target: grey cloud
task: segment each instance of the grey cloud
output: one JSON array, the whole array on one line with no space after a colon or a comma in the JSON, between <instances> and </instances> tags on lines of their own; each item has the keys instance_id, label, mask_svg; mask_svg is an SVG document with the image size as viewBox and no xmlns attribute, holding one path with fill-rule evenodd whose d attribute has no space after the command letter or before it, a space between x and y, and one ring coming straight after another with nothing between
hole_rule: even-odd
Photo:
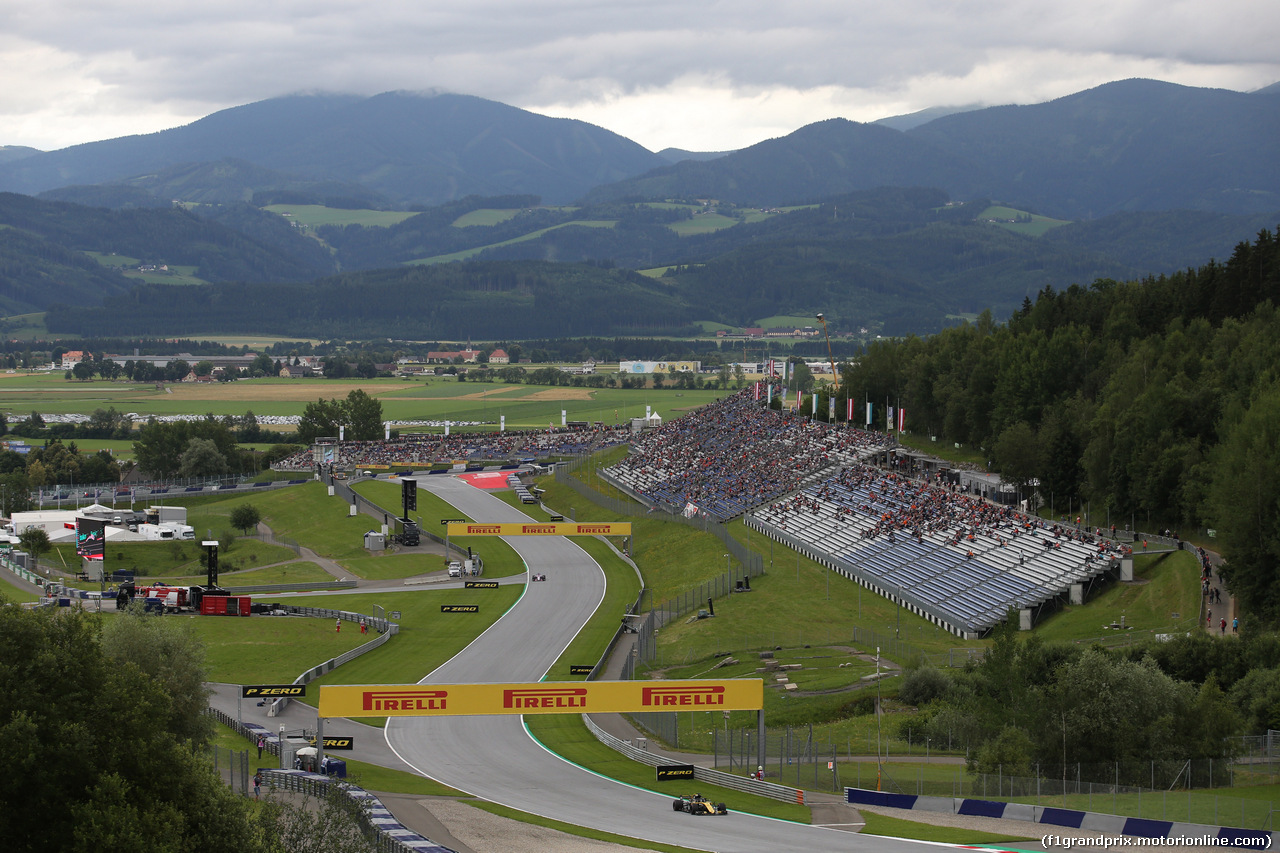
<instances>
[{"instance_id":1,"label":"grey cloud","mask_svg":"<svg viewBox=\"0 0 1280 853\"><path fill-rule=\"evenodd\" d=\"M1109 0L1087 0L1055 6L1022 0L881 2L825 0L780 4L748 0L697 4L638 0L475 0L466 4L399 0L370 4L341 0L136 3L53 0L10 14L0 46L0 65L10 86L22 87L24 50L55 50L65 68L40 83L75 91L108 86L102 103L151 113L156 105L194 117L216 109L305 89L359 92L441 88L516 104L581 104L662 89L687 78L717 80L727 89L804 91L826 86L848 89L851 97L926 97L932 81L979 80L987 90L967 96L990 103L1008 102L1029 90L1027 75L1034 74L1037 89L1062 94L1090 63L1095 69L1168 69L1190 83L1240 79L1259 87L1280 78L1274 46L1280 39L1280 11L1254 0ZM0 101L11 118L31 108Z\"/></svg>"}]
</instances>

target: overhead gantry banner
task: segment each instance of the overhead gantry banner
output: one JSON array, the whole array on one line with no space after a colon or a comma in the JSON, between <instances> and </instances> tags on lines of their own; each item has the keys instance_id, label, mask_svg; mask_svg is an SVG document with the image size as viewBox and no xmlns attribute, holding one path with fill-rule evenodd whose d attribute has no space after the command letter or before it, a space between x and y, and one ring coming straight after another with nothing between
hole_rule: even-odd
<instances>
[{"instance_id":1,"label":"overhead gantry banner","mask_svg":"<svg viewBox=\"0 0 1280 853\"><path fill-rule=\"evenodd\" d=\"M551 522L545 523L481 523L471 522L461 523L451 522L447 524L448 536L594 536L598 535L615 536L631 536L631 522L597 523Z\"/></svg>"},{"instance_id":2,"label":"overhead gantry banner","mask_svg":"<svg viewBox=\"0 0 1280 853\"><path fill-rule=\"evenodd\" d=\"M700 710L708 711L755 710L763 709L763 681L759 679L735 679L731 680L546 682L505 684L407 685L324 685L320 688L319 717L461 716L515 714L596 713L635 713L647 711Z\"/></svg>"}]
</instances>

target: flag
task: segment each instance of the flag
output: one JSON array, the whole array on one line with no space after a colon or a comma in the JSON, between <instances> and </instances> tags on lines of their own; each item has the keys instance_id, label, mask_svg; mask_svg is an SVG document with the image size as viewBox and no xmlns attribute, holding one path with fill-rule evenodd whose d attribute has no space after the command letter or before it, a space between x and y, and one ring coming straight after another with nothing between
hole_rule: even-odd
<instances>
[{"instance_id":1,"label":"flag","mask_svg":"<svg viewBox=\"0 0 1280 853\"><path fill-rule=\"evenodd\" d=\"M834 423L836 419L835 412L835 399L832 395L829 399L828 422Z\"/></svg>"},{"instance_id":2,"label":"flag","mask_svg":"<svg viewBox=\"0 0 1280 853\"><path fill-rule=\"evenodd\" d=\"M812 395L811 415L816 415L817 408L818 404L818 396L816 393Z\"/></svg>"},{"instance_id":3,"label":"flag","mask_svg":"<svg viewBox=\"0 0 1280 853\"><path fill-rule=\"evenodd\" d=\"M797 393L796 408L798 414L803 404L804 392L798 390Z\"/></svg>"},{"instance_id":4,"label":"flag","mask_svg":"<svg viewBox=\"0 0 1280 853\"><path fill-rule=\"evenodd\" d=\"M897 428L899 432L903 432L905 429L905 409L901 407L898 410L898 423Z\"/></svg>"},{"instance_id":5,"label":"flag","mask_svg":"<svg viewBox=\"0 0 1280 853\"><path fill-rule=\"evenodd\" d=\"M873 408L872 403L868 400L866 410L866 424L869 429L873 422Z\"/></svg>"},{"instance_id":6,"label":"flag","mask_svg":"<svg viewBox=\"0 0 1280 853\"><path fill-rule=\"evenodd\" d=\"M784 386L781 390L781 403L784 408L786 407L786 402L787 390Z\"/></svg>"},{"instance_id":7,"label":"flag","mask_svg":"<svg viewBox=\"0 0 1280 853\"><path fill-rule=\"evenodd\" d=\"M771 383L767 387L767 405L771 408L772 399L773 395L773 387Z\"/></svg>"},{"instance_id":8,"label":"flag","mask_svg":"<svg viewBox=\"0 0 1280 853\"><path fill-rule=\"evenodd\" d=\"M892 431L894 424L894 406L887 406L886 431Z\"/></svg>"},{"instance_id":9,"label":"flag","mask_svg":"<svg viewBox=\"0 0 1280 853\"><path fill-rule=\"evenodd\" d=\"M757 381L754 386L754 398L757 402L760 398L760 383L761 382Z\"/></svg>"},{"instance_id":10,"label":"flag","mask_svg":"<svg viewBox=\"0 0 1280 853\"><path fill-rule=\"evenodd\" d=\"M846 421L852 423L854 416L854 410L855 404L853 398L847 398L847 410Z\"/></svg>"}]
</instances>

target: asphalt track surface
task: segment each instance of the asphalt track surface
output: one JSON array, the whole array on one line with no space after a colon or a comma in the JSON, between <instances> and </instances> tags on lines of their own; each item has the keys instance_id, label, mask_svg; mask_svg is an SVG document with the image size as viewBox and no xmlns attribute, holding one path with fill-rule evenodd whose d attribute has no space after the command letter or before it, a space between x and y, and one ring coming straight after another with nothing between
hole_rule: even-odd
<instances>
[{"instance_id":1,"label":"asphalt track surface","mask_svg":"<svg viewBox=\"0 0 1280 853\"><path fill-rule=\"evenodd\" d=\"M527 733L519 716L403 718L389 718L385 731L390 749L422 774L474 796L529 813L621 835L692 848L729 853L778 853L782 851L875 851L916 853L932 845L841 831L737 813L716 817L699 817L673 812L669 795L647 792L603 777L568 762L543 748ZM540 681L594 612L606 591L603 570L580 548L565 537L516 537L507 539L532 572L545 572L548 581L529 585L520 600L480 637L420 683L431 684ZM421 477L418 484L445 499L473 519L489 522L523 522L531 519L501 500L451 477Z\"/></svg>"}]
</instances>

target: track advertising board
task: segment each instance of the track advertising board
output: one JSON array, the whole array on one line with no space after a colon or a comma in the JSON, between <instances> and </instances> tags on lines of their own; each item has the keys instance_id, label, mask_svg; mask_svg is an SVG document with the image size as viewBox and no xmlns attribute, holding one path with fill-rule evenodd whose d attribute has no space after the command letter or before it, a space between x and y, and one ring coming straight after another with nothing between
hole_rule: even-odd
<instances>
[{"instance_id":1,"label":"track advertising board","mask_svg":"<svg viewBox=\"0 0 1280 853\"><path fill-rule=\"evenodd\" d=\"M595 523L553 522L547 523L487 523L467 522L465 523L448 523L447 528L448 536L542 536L546 535L563 536L631 536L631 522Z\"/></svg>"},{"instance_id":2,"label":"track advertising board","mask_svg":"<svg viewBox=\"0 0 1280 853\"><path fill-rule=\"evenodd\" d=\"M502 684L416 685L321 685L318 715L327 717L453 716L576 713L635 713L647 711L700 711L760 710L763 706L763 681L759 679L735 679L731 680L549 682Z\"/></svg>"},{"instance_id":3,"label":"track advertising board","mask_svg":"<svg viewBox=\"0 0 1280 853\"><path fill-rule=\"evenodd\" d=\"M78 556L91 560L104 560L105 550L105 521L98 519L92 519L76 517L76 552Z\"/></svg>"}]
</instances>

